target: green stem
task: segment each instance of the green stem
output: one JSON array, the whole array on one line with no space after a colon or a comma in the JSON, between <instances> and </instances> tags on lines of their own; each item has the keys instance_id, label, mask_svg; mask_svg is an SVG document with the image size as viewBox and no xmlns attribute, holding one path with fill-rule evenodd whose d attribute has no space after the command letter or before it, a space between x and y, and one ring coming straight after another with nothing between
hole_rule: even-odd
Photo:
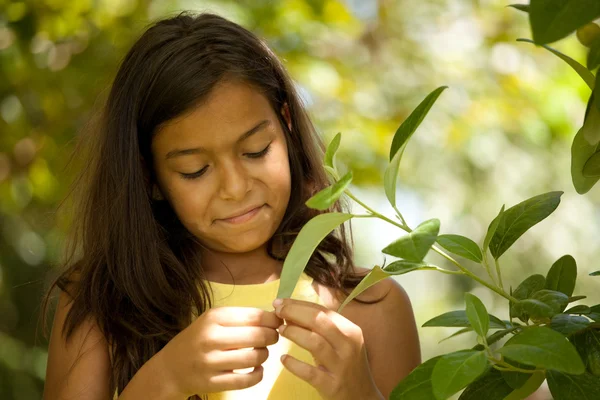
<instances>
[{"instance_id":1,"label":"green stem","mask_svg":"<svg viewBox=\"0 0 600 400\"><path fill-rule=\"evenodd\" d=\"M499 285L502 290L504 290L502 279L501 272L498 259L494 258L496 269L497 276L499 281Z\"/></svg>"},{"instance_id":2,"label":"green stem","mask_svg":"<svg viewBox=\"0 0 600 400\"><path fill-rule=\"evenodd\" d=\"M487 250L483 252L483 264L494 285L498 286L497 285L495 278L490 268L488 259L487 254Z\"/></svg>"},{"instance_id":3,"label":"green stem","mask_svg":"<svg viewBox=\"0 0 600 400\"><path fill-rule=\"evenodd\" d=\"M398 210L396 205L393 205L393 207L396 212L398 217L401 221L404 226L408 226L407 225L400 211Z\"/></svg>"},{"instance_id":4,"label":"green stem","mask_svg":"<svg viewBox=\"0 0 600 400\"><path fill-rule=\"evenodd\" d=\"M466 275L503 297L514 302L518 302L518 300L508 294L502 289L485 281L474 274L443 251L438 248L435 245L431 247L436 252L447 259L455 265ZM402 229L409 233L413 231L406 225L397 223L374 210L355 197L347 188L346 193L349 197L368 211L373 215Z\"/></svg>"}]
</instances>

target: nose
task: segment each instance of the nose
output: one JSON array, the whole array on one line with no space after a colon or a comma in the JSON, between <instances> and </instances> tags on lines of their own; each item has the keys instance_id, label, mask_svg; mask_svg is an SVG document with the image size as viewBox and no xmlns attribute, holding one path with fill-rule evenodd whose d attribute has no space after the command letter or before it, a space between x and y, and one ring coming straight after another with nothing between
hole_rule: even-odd
<instances>
[{"instance_id":1,"label":"nose","mask_svg":"<svg viewBox=\"0 0 600 400\"><path fill-rule=\"evenodd\" d=\"M233 161L224 161L222 165L220 177L219 194L222 200L243 200L248 192L251 188L251 180L249 174L241 164L233 159Z\"/></svg>"}]
</instances>

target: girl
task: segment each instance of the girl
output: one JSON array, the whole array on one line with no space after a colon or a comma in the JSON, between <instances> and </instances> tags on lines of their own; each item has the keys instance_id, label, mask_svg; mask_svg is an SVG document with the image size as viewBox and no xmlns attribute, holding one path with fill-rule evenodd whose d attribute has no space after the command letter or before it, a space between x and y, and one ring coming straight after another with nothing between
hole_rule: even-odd
<instances>
[{"instance_id":1,"label":"girl","mask_svg":"<svg viewBox=\"0 0 600 400\"><path fill-rule=\"evenodd\" d=\"M283 306L273 307L284 259L302 225L320 212L306 207L304 201L330 184L322 166L323 146L284 67L266 44L246 29L216 15L185 13L153 24L131 48L121 65L92 136L78 142L89 146L84 153L86 166L76 181L79 195L64 270L53 282L44 300L44 310L54 286L61 288L50 339L44 399L183 399L203 397L209 399L332 400L387 399L395 385L420 363L420 351L412 309L404 290L391 278L378 283L345 308L342 316L334 311L369 270L353 266L351 245L343 228L327 237L316 249L291 298L283 300ZM338 203L331 211L343 209Z\"/></svg>"}]
</instances>

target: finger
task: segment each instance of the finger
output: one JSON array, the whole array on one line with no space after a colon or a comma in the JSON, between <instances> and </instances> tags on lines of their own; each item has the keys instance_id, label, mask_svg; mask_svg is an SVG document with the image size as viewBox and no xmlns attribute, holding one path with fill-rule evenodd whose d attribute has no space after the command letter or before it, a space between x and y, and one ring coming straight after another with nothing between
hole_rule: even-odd
<instances>
[{"instance_id":1,"label":"finger","mask_svg":"<svg viewBox=\"0 0 600 400\"><path fill-rule=\"evenodd\" d=\"M338 350L345 347L354 326L352 322L335 312L322 307L317 308L313 307L309 307L296 303L286 304L285 301L278 315L287 321L291 321L300 326L310 331L315 332L327 340L334 349ZM343 332L341 327L345 328Z\"/></svg>"},{"instance_id":2,"label":"finger","mask_svg":"<svg viewBox=\"0 0 600 400\"><path fill-rule=\"evenodd\" d=\"M277 343L279 339L279 334L275 329L260 327L228 327L221 328L211 336L215 339L208 340L208 345L213 348L223 351L244 348L256 348L265 347Z\"/></svg>"},{"instance_id":3,"label":"finger","mask_svg":"<svg viewBox=\"0 0 600 400\"><path fill-rule=\"evenodd\" d=\"M214 369L223 372L235 372L235 370L251 368L260 366L268 359L269 351L267 348L241 348L237 349L224 351L214 351L210 352L206 355L208 364Z\"/></svg>"},{"instance_id":4,"label":"finger","mask_svg":"<svg viewBox=\"0 0 600 400\"><path fill-rule=\"evenodd\" d=\"M274 312L262 310L257 308L245 307L219 307L215 313L214 318L217 323L222 326L258 326L269 327L275 329L281 324L281 319Z\"/></svg>"},{"instance_id":5,"label":"finger","mask_svg":"<svg viewBox=\"0 0 600 400\"><path fill-rule=\"evenodd\" d=\"M337 365L341 362L339 356L327 340L316 333L297 326L287 326L282 329L280 326L280 335L295 343L300 347L310 352L317 366L321 365L328 371L333 371Z\"/></svg>"},{"instance_id":6,"label":"finger","mask_svg":"<svg viewBox=\"0 0 600 400\"><path fill-rule=\"evenodd\" d=\"M238 390L247 388L258 384L263 378L264 369L262 365L257 367L251 372L246 374L242 374L233 372L228 372L211 376L211 382L215 388L218 388L218 391Z\"/></svg>"},{"instance_id":7,"label":"finger","mask_svg":"<svg viewBox=\"0 0 600 400\"><path fill-rule=\"evenodd\" d=\"M286 369L299 378L305 381L322 393L328 393L327 386L332 380L333 375L323 370L322 368L313 366L305 363L287 354L286 354L280 359Z\"/></svg>"}]
</instances>

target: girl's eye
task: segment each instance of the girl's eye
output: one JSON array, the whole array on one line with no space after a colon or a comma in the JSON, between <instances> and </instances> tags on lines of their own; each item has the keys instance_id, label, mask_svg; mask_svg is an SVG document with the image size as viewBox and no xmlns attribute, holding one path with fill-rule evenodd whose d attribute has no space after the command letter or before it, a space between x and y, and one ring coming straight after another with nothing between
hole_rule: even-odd
<instances>
[{"instance_id":1,"label":"girl's eye","mask_svg":"<svg viewBox=\"0 0 600 400\"><path fill-rule=\"evenodd\" d=\"M250 158L260 158L265 156L269 153L271 144L269 144L266 148L259 152L255 153L246 153L244 154ZM182 173L181 174L184 179L195 179L201 176L206 170L208 166L205 166L205 167L198 171L190 174Z\"/></svg>"}]
</instances>

